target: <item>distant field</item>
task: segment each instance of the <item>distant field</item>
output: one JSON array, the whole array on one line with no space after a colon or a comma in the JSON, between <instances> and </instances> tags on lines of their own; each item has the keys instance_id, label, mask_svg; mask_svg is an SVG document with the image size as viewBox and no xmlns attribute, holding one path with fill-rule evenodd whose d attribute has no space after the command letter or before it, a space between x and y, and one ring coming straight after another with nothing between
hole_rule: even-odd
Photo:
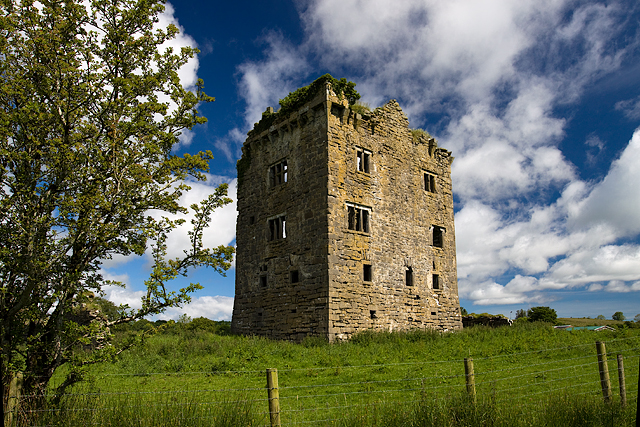
<instances>
[{"instance_id":1,"label":"distant field","mask_svg":"<svg viewBox=\"0 0 640 427\"><path fill-rule=\"evenodd\" d=\"M278 368L280 413L282 426L477 426L632 426L635 422L640 344L640 329L623 328L614 332L571 331L557 330L547 324L523 323L515 326L495 328L476 327L453 333L418 331L403 333L361 333L349 342L330 345L321 339L313 338L299 344L256 337L227 336L176 324L149 339L146 345L123 354L116 363L92 366L85 382L76 386L71 394L62 399L62 404L24 413L22 425L99 426L269 426L269 416L265 370L269 368ZM607 347L614 405L603 404L595 346L595 340L605 341ZM615 354L623 354L625 362L628 406L621 407ZM473 358L477 404L472 401L466 387L465 358ZM565 319L578 327L576 320L594 321L590 319Z\"/></svg>"},{"instance_id":2,"label":"distant field","mask_svg":"<svg viewBox=\"0 0 640 427\"><path fill-rule=\"evenodd\" d=\"M574 326L599 326L608 325L610 326L624 324L624 321L606 320L593 319L583 318L558 318L557 321L560 324L570 324Z\"/></svg>"}]
</instances>

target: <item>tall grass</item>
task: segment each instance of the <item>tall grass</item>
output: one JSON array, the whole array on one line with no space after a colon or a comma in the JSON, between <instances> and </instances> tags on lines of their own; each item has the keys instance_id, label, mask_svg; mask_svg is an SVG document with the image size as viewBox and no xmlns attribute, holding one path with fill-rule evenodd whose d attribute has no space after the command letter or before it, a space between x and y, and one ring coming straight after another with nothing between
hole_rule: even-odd
<instances>
[{"instance_id":1,"label":"tall grass","mask_svg":"<svg viewBox=\"0 0 640 427\"><path fill-rule=\"evenodd\" d=\"M141 426L162 425L193 426L268 425L265 368L278 368L283 424L401 426L586 426L633 425L636 392L633 385L637 382L640 347L640 329L622 329L616 332L567 331L555 330L548 324L525 324L494 329L481 327L445 334L428 330L387 333L362 332L346 343L329 344L321 338L309 338L298 344L255 337L228 336L178 325L150 338L146 344L125 354L116 363L94 366L88 382L76 385L58 407L40 405L37 412L24 412L22 425L103 426ZM630 406L622 410L616 397L614 404L603 404L599 389L594 344L595 340L606 341L608 354L625 353ZM467 356L475 359L478 404L471 403L464 392L464 368L461 360ZM615 357L610 357L613 386L616 391Z\"/></svg>"}]
</instances>

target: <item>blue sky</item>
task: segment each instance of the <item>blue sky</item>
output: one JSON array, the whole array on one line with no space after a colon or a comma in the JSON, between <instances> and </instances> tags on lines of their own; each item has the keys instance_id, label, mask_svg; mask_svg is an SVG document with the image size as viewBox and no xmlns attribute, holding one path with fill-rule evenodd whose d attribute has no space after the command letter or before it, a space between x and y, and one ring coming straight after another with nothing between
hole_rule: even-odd
<instances>
[{"instance_id":1,"label":"blue sky","mask_svg":"<svg viewBox=\"0 0 640 427\"><path fill-rule=\"evenodd\" d=\"M327 72L356 82L363 101L375 107L397 98L414 128L424 128L456 156L452 168L460 301L468 311L513 314L518 310L541 305L553 307L561 317L593 317L621 311L630 319L640 312L640 5L635 1L496 0L451 0L446 2L421 0L341 0L200 2L185 0L170 2L161 23L174 22L183 32L174 45L189 44L199 47L201 54L181 72L185 85L192 85L196 76L205 80L205 91L217 99L200 110L210 121L185 137L177 152L213 151L210 184L229 182L231 197L235 197L235 163L246 135L268 105L277 108L279 99ZM230 320L234 289L234 269L225 278L206 270L195 271L188 279L203 284L190 305L165 313L164 318L184 314ZM134 306L149 268L147 258L110 260L105 266L105 275L126 282L127 289L108 288L108 298ZM216 213L205 241L212 245L235 243L235 204ZM197 201L213 190L210 185L194 184L187 203ZM169 247L179 254L186 237L185 229L173 235Z\"/></svg>"}]
</instances>

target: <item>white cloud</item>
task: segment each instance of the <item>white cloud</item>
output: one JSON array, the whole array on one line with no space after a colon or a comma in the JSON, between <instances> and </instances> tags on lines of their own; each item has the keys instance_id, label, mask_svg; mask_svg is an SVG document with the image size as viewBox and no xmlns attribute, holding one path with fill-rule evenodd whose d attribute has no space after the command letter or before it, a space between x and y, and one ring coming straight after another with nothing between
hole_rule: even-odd
<instances>
[{"instance_id":1,"label":"white cloud","mask_svg":"<svg viewBox=\"0 0 640 427\"><path fill-rule=\"evenodd\" d=\"M117 286L110 285L102 287L102 289L105 294L105 298L118 306L124 304L128 305L131 309L140 309L142 306L141 302L143 296L147 293L144 291L134 291L127 287L123 288Z\"/></svg>"},{"instance_id":2,"label":"white cloud","mask_svg":"<svg viewBox=\"0 0 640 427\"><path fill-rule=\"evenodd\" d=\"M183 194L179 200L180 205L188 208L193 204L197 204L215 192L215 187L223 183L228 183L228 197L232 199L231 203L215 210L211 216L209 226L203 230L203 246L211 248L223 245L229 245L235 238L235 227L237 215L236 207L237 199L237 179L230 180L229 178L207 174L207 182L192 181L186 182L192 189ZM185 219L185 223L177 227L169 234L167 242L167 257L171 259L184 256L184 251L189 249L189 237L188 233L192 227L191 221L194 217L193 211L189 208L189 213L185 215L180 214L176 215L154 211L148 213L157 220L164 216L172 220ZM102 263L105 268L115 268L136 259L136 255L123 256L115 255L110 259L103 260ZM151 261L150 248L144 255L150 263Z\"/></svg>"},{"instance_id":3,"label":"white cloud","mask_svg":"<svg viewBox=\"0 0 640 427\"><path fill-rule=\"evenodd\" d=\"M602 290L603 288L604 287L600 284L598 283L594 283L588 286L588 291L591 292L597 292Z\"/></svg>"},{"instance_id":4,"label":"white cloud","mask_svg":"<svg viewBox=\"0 0 640 427\"><path fill-rule=\"evenodd\" d=\"M185 33L184 29L179 23L177 19L174 15L175 11L173 7L170 3L165 3L165 9L163 13L159 15L155 28L160 28L164 29L171 24L175 25L180 30L174 39L168 40L160 46L160 52L168 48L172 48L174 52L180 52L181 47L197 47L197 44L192 37ZM178 75L183 86L190 90L194 90L198 78L197 73L199 65L198 57L194 56L183 66L178 71Z\"/></svg>"},{"instance_id":5,"label":"white cloud","mask_svg":"<svg viewBox=\"0 0 640 427\"><path fill-rule=\"evenodd\" d=\"M245 99L247 104L245 115L246 124L248 127L247 131L257 122L261 119L261 115L269 105L277 111L279 99L284 97L291 91L296 89L297 80L304 76L309 69L306 60L294 46L290 44L278 33L269 33L264 40L267 45L264 60L256 63L248 62L243 64L238 68L241 74L240 89L242 95Z\"/></svg>"},{"instance_id":6,"label":"white cloud","mask_svg":"<svg viewBox=\"0 0 640 427\"><path fill-rule=\"evenodd\" d=\"M151 317L155 319L167 320L172 319L177 320L183 313L192 318L205 317L214 320L230 320L233 308L233 298L225 296L203 296L199 297L192 297L190 304L184 304L180 307L170 307L165 312ZM124 288L110 285L103 287L105 298L117 305L125 304L134 309L140 309L142 297L147 293L144 291L133 291L128 286ZM126 283L129 280L121 280Z\"/></svg>"},{"instance_id":7,"label":"white cloud","mask_svg":"<svg viewBox=\"0 0 640 427\"><path fill-rule=\"evenodd\" d=\"M216 247L220 245L229 245L235 238L235 227L237 215L236 207L237 197L237 178L229 182L228 196L234 201L214 211L209 222L210 226L203 230L203 247ZM186 219L185 223L177 227L169 234L167 242L167 258L184 257L184 251L189 249L190 241L188 233L192 228L191 220L195 218L193 211L189 209L189 213L185 215L181 214L174 215L155 211L148 213L157 220L164 216L172 220L179 219ZM207 182L187 182L192 189L181 196L179 202L181 206L190 206L203 200L215 191L214 185L218 186L225 177L208 176ZM151 256L148 250L146 255Z\"/></svg>"},{"instance_id":8,"label":"white cloud","mask_svg":"<svg viewBox=\"0 0 640 427\"><path fill-rule=\"evenodd\" d=\"M183 313L192 318L204 317L213 320L231 320L234 298L225 296L201 296L203 297L192 298L191 302L181 307L173 307L168 309L163 313L153 317L163 320L178 319Z\"/></svg>"},{"instance_id":9,"label":"white cloud","mask_svg":"<svg viewBox=\"0 0 640 427\"><path fill-rule=\"evenodd\" d=\"M218 139L214 142L214 146L218 149L223 152L225 156L230 162L234 162L241 157L241 148L246 138L246 133L237 128L233 128L223 137Z\"/></svg>"},{"instance_id":10,"label":"white cloud","mask_svg":"<svg viewBox=\"0 0 640 427\"><path fill-rule=\"evenodd\" d=\"M640 169L637 164L640 157L640 128L634 134L631 140L620 156L613 164L608 174L602 182L598 184L581 205L581 209L572 216L569 225L573 227L592 227L603 224L610 227L615 237L627 236L632 237L640 233L640 183Z\"/></svg>"},{"instance_id":11,"label":"white cloud","mask_svg":"<svg viewBox=\"0 0 640 427\"><path fill-rule=\"evenodd\" d=\"M622 112L624 116L631 120L640 120L640 95L637 98L620 101L615 104L615 109Z\"/></svg>"}]
</instances>

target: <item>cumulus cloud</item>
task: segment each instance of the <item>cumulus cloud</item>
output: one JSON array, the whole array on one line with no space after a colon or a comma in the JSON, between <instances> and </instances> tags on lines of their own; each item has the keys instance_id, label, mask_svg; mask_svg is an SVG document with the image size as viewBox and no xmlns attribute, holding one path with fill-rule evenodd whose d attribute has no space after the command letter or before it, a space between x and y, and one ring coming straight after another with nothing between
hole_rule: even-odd
<instances>
[{"instance_id":1,"label":"cumulus cloud","mask_svg":"<svg viewBox=\"0 0 640 427\"><path fill-rule=\"evenodd\" d=\"M570 218L570 226L574 228L602 225L611 226L615 237L634 236L640 233L640 191L640 168L638 168L638 159L640 159L640 129L638 129L621 155L613 164L608 174L601 183L597 185L581 206L580 211Z\"/></svg>"},{"instance_id":2,"label":"cumulus cloud","mask_svg":"<svg viewBox=\"0 0 640 427\"><path fill-rule=\"evenodd\" d=\"M237 178L228 183L228 195L233 201L229 204L214 211L209 222L209 227L204 229L202 242L204 247L216 247L220 245L229 245L235 238L235 226L237 214L236 210ZM157 220L164 216L172 220L181 219L186 220L183 224L178 226L169 234L167 242L167 258L184 257L184 251L189 249L190 241L188 233L192 227L191 220L195 218L193 211L189 210L188 214L178 214L174 215L151 210L150 215ZM187 207L200 202L214 192L216 186L223 182L227 178L209 175L206 182L187 182L192 189L180 197L179 204ZM147 256L151 256L148 250Z\"/></svg>"},{"instance_id":3,"label":"cumulus cloud","mask_svg":"<svg viewBox=\"0 0 640 427\"><path fill-rule=\"evenodd\" d=\"M264 60L259 62L248 62L240 65L239 70L241 75L240 90L246 101L245 119L247 126L252 127L255 122L259 121L267 106L271 106L278 110L278 100L297 88L297 84L300 78L305 76L308 71L308 64L304 56L301 56L297 48L284 39L282 35L273 31L266 35L263 41L266 45Z\"/></svg>"},{"instance_id":4,"label":"cumulus cloud","mask_svg":"<svg viewBox=\"0 0 640 427\"><path fill-rule=\"evenodd\" d=\"M557 107L577 101L591 83L619 68L626 55L638 47L638 40L630 36L620 43L618 36L634 27L625 2L570 2L566 0L455 0L444 2L413 0L398 2L382 0L343 2L336 0L309 0L300 12L306 37L301 45L293 46L277 34L267 36L264 59L243 64L238 68L241 78L240 91L247 103L245 119L248 126L258 119L263 110L292 89L309 82L309 69L328 69L338 77L347 69L365 100L375 106L397 97L415 127L424 127L431 116L440 120L425 127L455 156L452 173L457 200L456 231L460 295L479 304L541 303L552 300L548 289L579 288L637 291L640 276L639 247L636 243L620 243L620 239L634 239L640 232L640 173L635 165L640 157L640 132L636 133L602 182L583 182L561 148L567 122L556 114ZM593 159L605 146L595 134L585 142ZM638 99L616 103L616 109L633 118Z\"/></svg>"},{"instance_id":5,"label":"cumulus cloud","mask_svg":"<svg viewBox=\"0 0 640 427\"><path fill-rule=\"evenodd\" d=\"M191 302L180 307L173 307L169 308L163 313L153 316L153 318L162 320L177 319L184 314L192 318L205 317L214 320L231 320L233 308L233 298L225 296L202 296L200 297L192 297ZM142 297L147 293L144 291L135 291L127 287L109 286L103 287L105 298L117 305L125 304L134 309L140 309Z\"/></svg>"},{"instance_id":6,"label":"cumulus cloud","mask_svg":"<svg viewBox=\"0 0 640 427\"><path fill-rule=\"evenodd\" d=\"M235 227L237 215L236 207L237 197L237 179L230 179L226 177L211 175L207 174L207 182L193 181L186 182L192 189L184 193L179 200L180 206L189 207L193 204L197 204L215 192L216 187L223 183L228 183L228 197L232 199L231 203L215 210L211 216L209 226L203 230L203 247L216 247L220 245L230 245L235 238ZM157 220L164 216L171 220L184 219L184 223L178 226L168 235L167 246L167 258L184 257L184 251L189 249L190 243L188 232L192 229L191 220L196 217L190 208L188 214L170 214L152 210L148 214ZM108 269L112 269L127 263L135 259L135 255L126 256L115 255L110 259L103 260L103 266ZM152 263L150 250L148 249L145 256L149 263Z\"/></svg>"},{"instance_id":7,"label":"cumulus cloud","mask_svg":"<svg viewBox=\"0 0 640 427\"><path fill-rule=\"evenodd\" d=\"M154 317L163 320L176 319L185 314L191 318L205 317L214 320L231 320L234 298L225 296L204 296L202 297L192 298L191 302L181 307L173 307L168 309L163 313Z\"/></svg>"},{"instance_id":8,"label":"cumulus cloud","mask_svg":"<svg viewBox=\"0 0 640 427\"><path fill-rule=\"evenodd\" d=\"M180 52L181 47L197 47L197 44L193 38L187 34L174 15L175 11L173 7L170 3L165 3L165 9L163 13L158 16L158 21L154 27L164 29L171 24L177 27L179 32L174 38L166 41L160 47L161 51L171 48L175 52ZM198 57L194 56L183 66L178 71L178 75L183 86L187 89L194 90L198 78L197 73L199 65Z\"/></svg>"}]
</instances>

